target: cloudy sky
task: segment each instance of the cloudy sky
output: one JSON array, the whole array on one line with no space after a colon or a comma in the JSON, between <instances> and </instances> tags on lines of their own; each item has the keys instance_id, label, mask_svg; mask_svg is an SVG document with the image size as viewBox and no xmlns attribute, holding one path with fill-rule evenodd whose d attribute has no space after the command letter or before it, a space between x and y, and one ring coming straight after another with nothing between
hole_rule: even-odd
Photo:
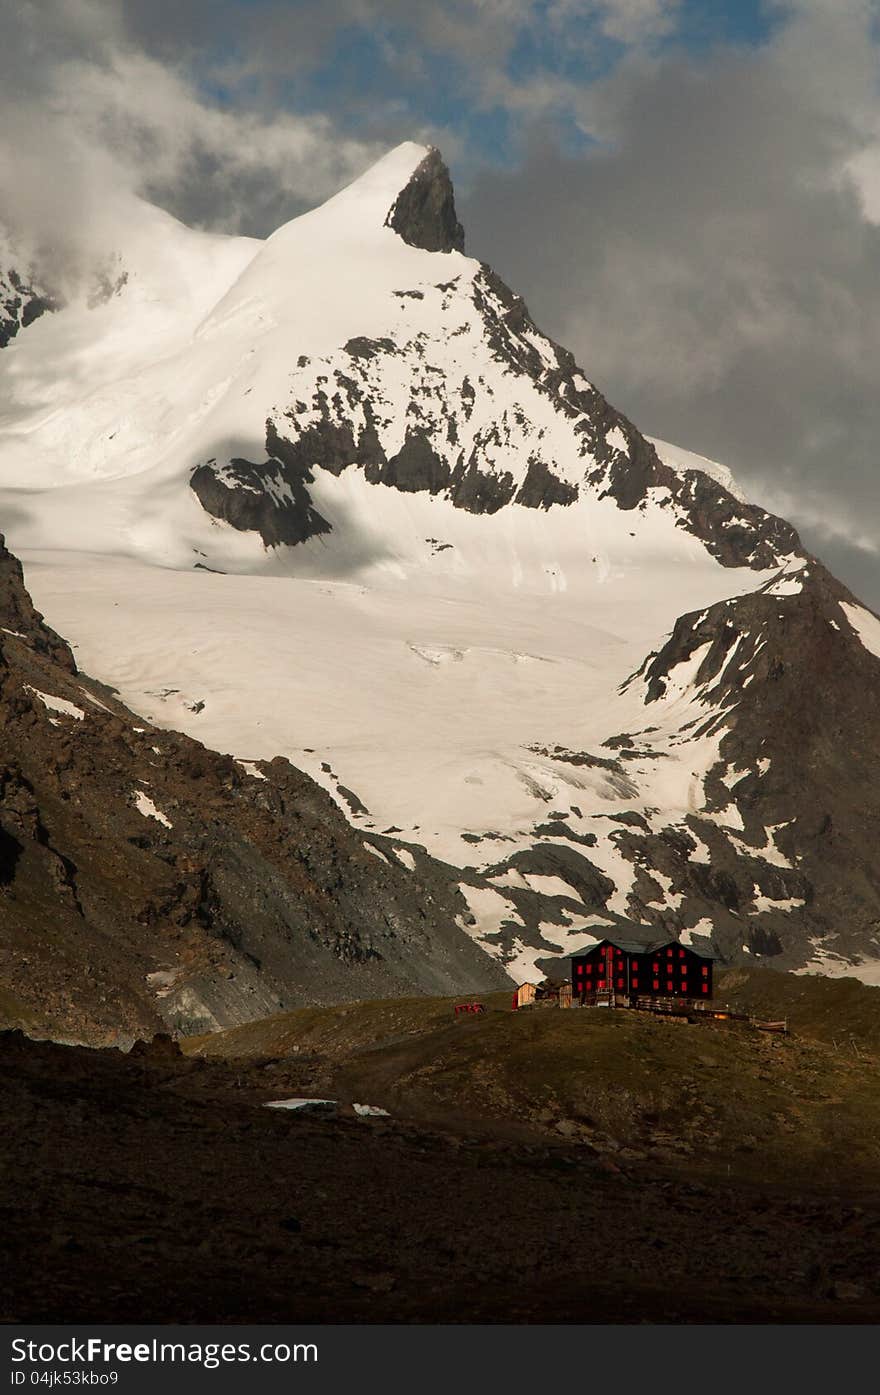
<instances>
[{"instance_id":1,"label":"cloudy sky","mask_svg":"<svg viewBox=\"0 0 880 1395\"><path fill-rule=\"evenodd\" d=\"M73 275L78 259L119 242L132 197L147 195L191 223L261 235L330 194L401 138L440 144L453 171L470 251L487 260L524 295L540 325L574 350L589 376L644 430L726 462L755 498L791 518L814 549L876 609L880 599L880 0L327 0L17 0L4 7L0 61L0 213L17 241L37 253L48 245Z\"/></svg>"}]
</instances>

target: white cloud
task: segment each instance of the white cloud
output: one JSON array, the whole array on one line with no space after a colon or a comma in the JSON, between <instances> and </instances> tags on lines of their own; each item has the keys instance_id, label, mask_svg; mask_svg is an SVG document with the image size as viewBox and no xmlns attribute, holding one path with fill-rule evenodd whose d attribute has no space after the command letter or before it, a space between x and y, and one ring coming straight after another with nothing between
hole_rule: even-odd
<instances>
[{"instance_id":1,"label":"white cloud","mask_svg":"<svg viewBox=\"0 0 880 1395\"><path fill-rule=\"evenodd\" d=\"M559 27L565 27L578 20L593 20L604 36L627 45L642 45L668 35L676 28L680 12L680 0L552 0L546 16L548 22Z\"/></svg>"},{"instance_id":2,"label":"white cloud","mask_svg":"<svg viewBox=\"0 0 880 1395\"><path fill-rule=\"evenodd\" d=\"M99 0L53 0L46 11L26 2L4 28L4 51L0 61L0 208L26 252L48 242L69 268L94 250L108 251L126 220L132 195L154 196L190 221L211 223L232 231L248 230L266 209L279 221L330 194L370 163L385 148L379 143L341 136L330 115L296 115L283 110L264 112L222 106L205 96L191 76L133 47L121 33L110 8Z\"/></svg>"},{"instance_id":3,"label":"white cloud","mask_svg":"<svg viewBox=\"0 0 880 1395\"><path fill-rule=\"evenodd\" d=\"M671 33L676 25L679 8L677 0L606 0L597 6L603 33L626 44L644 43Z\"/></svg>"}]
</instances>

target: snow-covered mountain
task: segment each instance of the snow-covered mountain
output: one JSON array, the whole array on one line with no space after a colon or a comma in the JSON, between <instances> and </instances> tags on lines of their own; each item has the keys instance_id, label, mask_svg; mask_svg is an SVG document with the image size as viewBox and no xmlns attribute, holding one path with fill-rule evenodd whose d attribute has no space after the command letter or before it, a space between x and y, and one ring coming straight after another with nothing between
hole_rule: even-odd
<instances>
[{"instance_id":1,"label":"snow-covered mountain","mask_svg":"<svg viewBox=\"0 0 880 1395\"><path fill-rule=\"evenodd\" d=\"M347 189L263 242L192 232L145 204L104 296L82 295L17 335L0 360L5 407L0 455L0 518L38 605L74 646L78 661L147 718L247 760L285 756L321 782L365 835L390 830L415 868L427 853L461 869L462 926L522 979L625 920L782 965L880 978L880 879L870 859L880 814L880 622L803 551L794 529L745 500L724 467L646 437L611 405L488 266L467 257L448 174L438 152L406 143Z\"/></svg>"}]
</instances>

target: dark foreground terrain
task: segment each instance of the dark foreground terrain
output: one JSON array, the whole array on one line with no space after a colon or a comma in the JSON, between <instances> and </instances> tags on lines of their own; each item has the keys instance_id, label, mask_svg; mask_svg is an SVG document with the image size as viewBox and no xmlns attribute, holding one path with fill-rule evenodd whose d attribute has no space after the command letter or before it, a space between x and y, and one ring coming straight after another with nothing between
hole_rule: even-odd
<instances>
[{"instance_id":1,"label":"dark foreground terrain","mask_svg":"<svg viewBox=\"0 0 880 1395\"><path fill-rule=\"evenodd\" d=\"M483 1018L454 1022L449 1001L418 1000L302 1011L263 1025L261 1055L221 1038L187 1044L184 1056L168 1040L126 1054L32 1042L16 1032L0 1035L0 1192L6 1260L0 1273L3 1321L726 1322L875 1322L880 1320L880 1195L877 1188L880 1073L870 1044L821 1039L825 1028L782 1040L745 1028L660 1022L635 1014L541 1009L513 1015L498 997ZM341 1102L338 1117L320 1118L262 1108L266 1100L314 1090L322 1081ZM392 1118L358 1118L353 1101L393 1108Z\"/></svg>"}]
</instances>

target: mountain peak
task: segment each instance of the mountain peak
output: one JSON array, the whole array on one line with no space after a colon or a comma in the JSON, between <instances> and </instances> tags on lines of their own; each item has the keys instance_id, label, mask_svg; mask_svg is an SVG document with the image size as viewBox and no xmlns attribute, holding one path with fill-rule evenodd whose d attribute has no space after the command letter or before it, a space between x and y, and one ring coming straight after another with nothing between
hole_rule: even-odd
<instances>
[{"instance_id":1,"label":"mountain peak","mask_svg":"<svg viewBox=\"0 0 880 1395\"><path fill-rule=\"evenodd\" d=\"M464 251L464 230L457 217L451 176L440 152L436 147L430 147L413 172L408 182L400 191L386 219L386 225L392 228L409 245L433 252Z\"/></svg>"}]
</instances>

